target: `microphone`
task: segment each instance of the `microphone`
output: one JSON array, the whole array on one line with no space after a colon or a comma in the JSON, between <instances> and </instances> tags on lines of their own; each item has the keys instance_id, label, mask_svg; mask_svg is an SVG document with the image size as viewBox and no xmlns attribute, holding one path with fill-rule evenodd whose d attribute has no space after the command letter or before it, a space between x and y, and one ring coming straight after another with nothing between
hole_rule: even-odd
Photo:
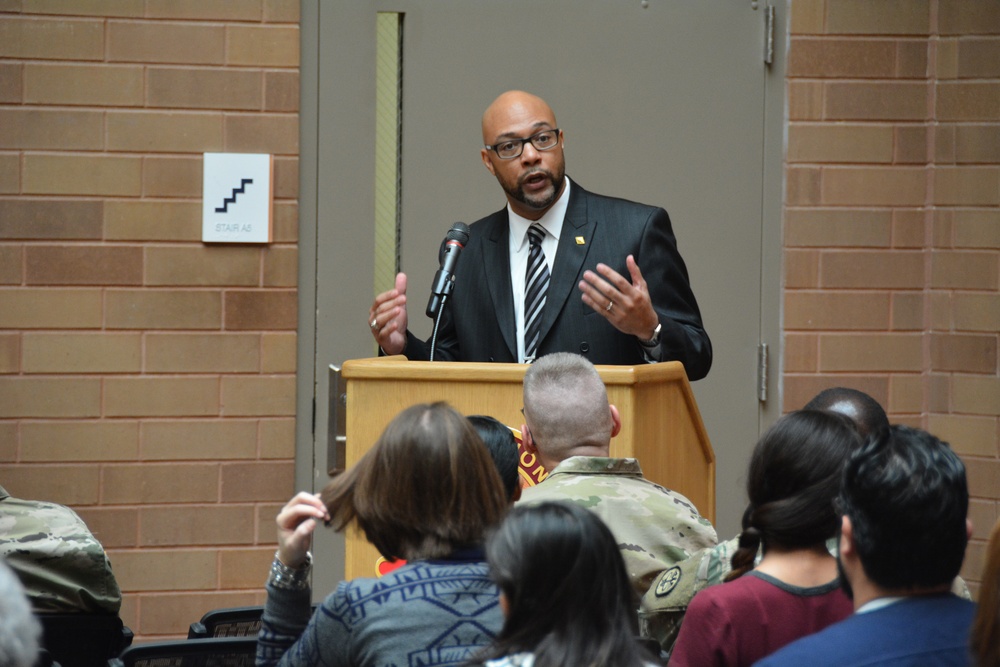
<instances>
[{"instance_id":1,"label":"microphone","mask_svg":"<svg viewBox=\"0 0 1000 667\"><path fill-rule=\"evenodd\" d=\"M447 234L439 252L440 269L435 274L426 311L426 315L431 318L435 318L442 305L442 298L448 296L452 292L455 278L454 274L461 251L469 238L469 226L461 222L456 222L451 227Z\"/></svg>"}]
</instances>

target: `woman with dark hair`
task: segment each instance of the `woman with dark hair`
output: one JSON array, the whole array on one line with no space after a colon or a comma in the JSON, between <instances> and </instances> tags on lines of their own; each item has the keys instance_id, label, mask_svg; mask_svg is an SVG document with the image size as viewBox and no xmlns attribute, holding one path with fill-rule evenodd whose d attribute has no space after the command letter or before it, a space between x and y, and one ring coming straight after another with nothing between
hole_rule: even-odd
<instances>
[{"instance_id":1,"label":"woman with dark hair","mask_svg":"<svg viewBox=\"0 0 1000 667\"><path fill-rule=\"evenodd\" d=\"M862 441L849 417L827 411L801 410L782 417L760 438L752 454L747 475L748 506L743 517L743 528L726 583L704 589L695 596L687 610L670 661L671 667L747 666L796 639L819 630L852 614L853 604L840 588L836 559L829 553L825 542L836 534L840 519L834 507L843 468L850 453L859 447ZM759 565L753 567L759 548L764 552Z\"/></svg>"},{"instance_id":2,"label":"woman with dark hair","mask_svg":"<svg viewBox=\"0 0 1000 667\"><path fill-rule=\"evenodd\" d=\"M985 561L980 586L977 611L971 632L971 648L978 667L994 667L1000 664L1000 520L993 527L987 544Z\"/></svg>"},{"instance_id":3,"label":"woman with dark hair","mask_svg":"<svg viewBox=\"0 0 1000 667\"><path fill-rule=\"evenodd\" d=\"M481 415L472 415L467 418L471 423L486 446L497 468L506 493L512 503L519 499L521 490L519 472L519 452L517 442L510 428L491 416Z\"/></svg>"},{"instance_id":4,"label":"woman with dark hair","mask_svg":"<svg viewBox=\"0 0 1000 667\"><path fill-rule=\"evenodd\" d=\"M574 504L559 502L546 502L536 505L515 507L500 527L488 540L486 550L491 575L500 589L500 599L506 620L496 642L478 656L472 664L496 667L646 667L652 664L637 641L636 601L618 546L610 531L596 515Z\"/></svg>"},{"instance_id":5,"label":"woman with dark hair","mask_svg":"<svg viewBox=\"0 0 1000 667\"><path fill-rule=\"evenodd\" d=\"M492 640L502 624L497 588L489 578L481 544L487 529L499 523L509 505L493 462L469 421L444 403L413 406L396 416L373 446L355 465L331 481L320 496L300 492L277 514L278 548L267 584L268 595L258 640L257 665L306 666L459 665ZM325 521L339 531L352 524L357 526L386 559L407 559L407 564L379 579L362 578L340 583L310 618L310 543L317 521Z\"/></svg>"}]
</instances>

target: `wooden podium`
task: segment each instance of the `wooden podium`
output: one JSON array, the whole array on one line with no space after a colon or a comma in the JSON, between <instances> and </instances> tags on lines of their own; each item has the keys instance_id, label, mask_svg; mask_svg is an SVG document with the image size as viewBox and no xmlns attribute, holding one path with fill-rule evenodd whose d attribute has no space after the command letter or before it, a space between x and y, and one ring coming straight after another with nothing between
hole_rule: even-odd
<instances>
[{"instance_id":1,"label":"wooden podium","mask_svg":"<svg viewBox=\"0 0 1000 667\"><path fill-rule=\"evenodd\" d=\"M609 401L618 407L624 424L621 431L611 442L611 457L636 457L640 461L645 477L688 497L705 517L715 522L715 457L682 364L676 361L638 366L596 366L608 390ZM411 362L400 356L351 360L344 363L341 374L346 386L346 442L339 458L349 467L369 449L395 415L410 405L444 400L465 415L483 414L492 416L518 430L522 423L522 381L528 365L448 362ZM346 541L345 578L376 576L379 553L360 535L349 531Z\"/></svg>"}]
</instances>

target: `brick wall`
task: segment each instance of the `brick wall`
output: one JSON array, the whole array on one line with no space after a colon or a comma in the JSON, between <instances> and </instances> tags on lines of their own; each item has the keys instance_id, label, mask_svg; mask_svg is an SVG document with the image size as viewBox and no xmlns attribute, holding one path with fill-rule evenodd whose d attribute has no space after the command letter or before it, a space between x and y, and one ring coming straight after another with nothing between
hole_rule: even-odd
<instances>
[{"instance_id":1,"label":"brick wall","mask_svg":"<svg viewBox=\"0 0 1000 667\"><path fill-rule=\"evenodd\" d=\"M273 515L293 490L296 336L299 19L298 0L0 0L0 482L15 496L59 501L75 507L107 547L124 594L123 619L141 638L181 634L209 608L262 603L262 583L274 549ZM267 247L201 244L202 151L263 152L275 154L275 242Z\"/></svg>"},{"instance_id":2,"label":"brick wall","mask_svg":"<svg viewBox=\"0 0 1000 667\"><path fill-rule=\"evenodd\" d=\"M791 40L787 78L788 112L784 245L784 408L798 408L822 387L840 383L866 390L888 407L892 421L920 426L949 441L966 462L973 499L970 513L976 529L962 572L975 590L983 564L985 541L997 517L1000 497L998 335L1000 325L1000 1L881 0L796 0L792 3Z\"/></svg>"}]
</instances>

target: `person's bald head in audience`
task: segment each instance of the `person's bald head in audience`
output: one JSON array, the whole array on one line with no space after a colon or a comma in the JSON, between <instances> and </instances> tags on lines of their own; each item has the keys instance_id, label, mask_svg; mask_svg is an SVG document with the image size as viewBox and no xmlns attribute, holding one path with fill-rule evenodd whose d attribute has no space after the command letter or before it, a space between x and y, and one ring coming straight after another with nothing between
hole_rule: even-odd
<instances>
[{"instance_id":1,"label":"person's bald head in audience","mask_svg":"<svg viewBox=\"0 0 1000 667\"><path fill-rule=\"evenodd\" d=\"M823 390L807 403L803 409L822 410L839 413L845 415L853 420L861 436L865 439L874 434L883 434L889 431L890 426L886 413L880 404L869 395L859 390L843 387L836 387Z\"/></svg>"}]
</instances>

